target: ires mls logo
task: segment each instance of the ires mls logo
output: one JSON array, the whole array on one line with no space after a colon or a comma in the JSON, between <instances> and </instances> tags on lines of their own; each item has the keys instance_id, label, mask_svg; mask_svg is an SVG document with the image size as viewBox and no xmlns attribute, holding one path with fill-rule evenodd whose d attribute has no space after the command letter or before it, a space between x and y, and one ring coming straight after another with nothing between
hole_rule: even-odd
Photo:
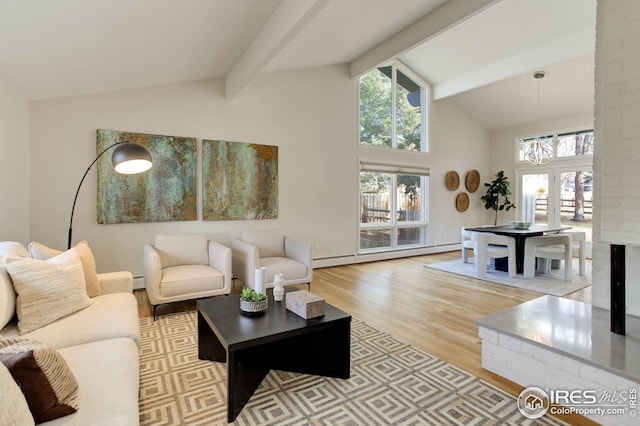
<instances>
[{"instance_id":1,"label":"ires mls logo","mask_svg":"<svg viewBox=\"0 0 640 426\"><path fill-rule=\"evenodd\" d=\"M579 390L544 390L538 387L528 387L521 392L517 400L517 406L522 415L530 419L539 419L548 412L554 415L579 414L585 416L604 416L628 414L630 418L635 418L637 414L637 389L632 387L626 390L609 392L605 390L598 391L593 389Z\"/></svg>"},{"instance_id":2,"label":"ires mls logo","mask_svg":"<svg viewBox=\"0 0 640 426\"><path fill-rule=\"evenodd\" d=\"M546 414L550 405L550 399L546 392L542 389L537 387L528 387L522 391L518 397L517 402L518 409L522 415L530 419L536 419L540 418Z\"/></svg>"}]
</instances>

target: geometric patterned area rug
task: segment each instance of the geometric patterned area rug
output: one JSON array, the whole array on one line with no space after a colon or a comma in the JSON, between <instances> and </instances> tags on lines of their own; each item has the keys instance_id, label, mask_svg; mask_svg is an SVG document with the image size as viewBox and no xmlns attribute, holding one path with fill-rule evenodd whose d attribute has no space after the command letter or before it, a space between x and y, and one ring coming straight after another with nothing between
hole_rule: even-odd
<instances>
[{"instance_id":1,"label":"geometric patterned area rug","mask_svg":"<svg viewBox=\"0 0 640 426\"><path fill-rule=\"evenodd\" d=\"M516 277L510 278L507 272L496 270L488 266L486 277L477 277L475 263L464 263L460 259L456 260L423 265L426 267L435 269L484 281L486 281L560 297L592 285L592 261L585 262L585 276L579 276L578 260L573 258L572 267L572 281L568 282L564 280L564 267L557 269L553 269L547 274L536 272L533 278L525 278L520 274L516 274ZM473 261L472 257L469 261Z\"/></svg>"},{"instance_id":2,"label":"geometric patterned area rug","mask_svg":"<svg viewBox=\"0 0 640 426\"><path fill-rule=\"evenodd\" d=\"M515 425L525 424L560 425L564 423L547 416L534 422L523 417L518 410L514 397L452 365L404 343L353 318L351 346L351 378L346 380L278 371L270 371L235 421L234 425L378 425L508 424ZM151 317L140 319L142 343L140 361L140 425L226 425L226 364L197 359L197 317L195 311L161 318L154 322Z\"/></svg>"}]
</instances>

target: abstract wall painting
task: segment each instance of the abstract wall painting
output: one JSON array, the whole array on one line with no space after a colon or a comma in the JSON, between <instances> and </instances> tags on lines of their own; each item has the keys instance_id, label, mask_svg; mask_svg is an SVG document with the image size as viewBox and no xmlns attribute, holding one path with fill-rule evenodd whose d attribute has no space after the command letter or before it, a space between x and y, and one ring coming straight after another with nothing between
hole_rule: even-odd
<instances>
[{"instance_id":1,"label":"abstract wall painting","mask_svg":"<svg viewBox=\"0 0 640 426\"><path fill-rule=\"evenodd\" d=\"M119 175L112 169L110 152L105 153L98 161L97 220L99 224L156 222L185 221L197 220L196 147L196 138L156 135L106 130L97 130L96 153L119 141L127 141L141 145L148 149L152 157L153 167L147 172L137 175Z\"/></svg>"},{"instance_id":2,"label":"abstract wall painting","mask_svg":"<svg viewBox=\"0 0 640 426\"><path fill-rule=\"evenodd\" d=\"M235 142L202 140L203 204L203 220L236 220L273 219L278 217L278 146L263 145Z\"/></svg>"}]
</instances>

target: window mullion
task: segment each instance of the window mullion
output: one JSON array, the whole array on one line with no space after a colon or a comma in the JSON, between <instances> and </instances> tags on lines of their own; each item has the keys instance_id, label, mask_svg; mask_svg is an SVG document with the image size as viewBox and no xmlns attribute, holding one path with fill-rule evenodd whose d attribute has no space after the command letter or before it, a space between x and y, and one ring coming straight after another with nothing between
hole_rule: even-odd
<instances>
[{"instance_id":1,"label":"window mullion","mask_svg":"<svg viewBox=\"0 0 640 426\"><path fill-rule=\"evenodd\" d=\"M426 198L427 190L427 180L425 177L421 177L420 182L420 205L421 213L420 222L426 224L427 216L427 205Z\"/></svg>"},{"instance_id":2,"label":"window mullion","mask_svg":"<svg viewBox=\"0 0 640 426\"><path fill-rule=\"evenodd\" d=\"M391 236L391 246L394 250L398 247L397 234L398 225L397 220L397 202L398 204L397 195L397 175L392 173L391 178L391 197L390 214Z\"/></svg>"},{"instance_id":3,"label":"window mullion","mask_svg":"<svg viewBox=\"0 0 640 426\"><path fill-rule=\"evenodd\" d=\"M391 93L392 97L391 104L392 102L391 115L392 115L391 120L392 144L392 148L397 148L397 85L397 68L394 63L392 66L392 88Z\"/></svg>"}]
</instances>

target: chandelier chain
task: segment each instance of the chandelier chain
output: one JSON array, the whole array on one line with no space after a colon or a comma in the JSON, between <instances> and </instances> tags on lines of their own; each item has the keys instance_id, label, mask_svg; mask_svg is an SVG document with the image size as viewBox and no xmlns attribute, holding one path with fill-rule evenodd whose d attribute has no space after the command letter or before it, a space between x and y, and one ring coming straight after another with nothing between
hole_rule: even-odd
<instances>
[{"instance_id":1,"label":"chandelier chain","mask_svg":"<svg viewBox=\"0 0 640 426\"><path fill-rule=\"evenodd\" d=\"M539 136L538 136L532 140L524 147L525 153L525 158L531 165L541 165L550 162L553 158L553 145L549 143L548 138ZM540 81L545 75L545 71L538 71L534 73L534 78L538 80L537 95L537 112L538 130L540 133Z\"/></svg>"}]
</instances>

